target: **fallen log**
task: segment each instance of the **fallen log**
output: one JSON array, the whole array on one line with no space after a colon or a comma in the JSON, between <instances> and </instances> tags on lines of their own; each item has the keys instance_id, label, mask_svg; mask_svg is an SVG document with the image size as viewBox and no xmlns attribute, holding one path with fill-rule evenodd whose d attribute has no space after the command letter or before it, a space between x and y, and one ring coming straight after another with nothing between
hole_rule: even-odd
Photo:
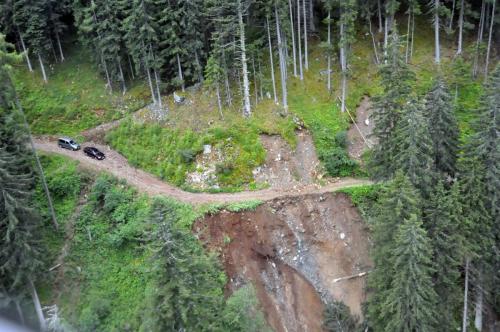
<instances>
[{"instance_id":1,"label":"fallen log","mask_svg":"<svg viewBox=\"0 0 500 332\"><path fill-rule=\"evenodd\" d=\"M365 276L366 275L372 271L370 270L371 271L367 271L352 275L338 278L334 279L333 278L333 283L337 283L337 282L351 279Z\"/></svg>"}]
</instances>

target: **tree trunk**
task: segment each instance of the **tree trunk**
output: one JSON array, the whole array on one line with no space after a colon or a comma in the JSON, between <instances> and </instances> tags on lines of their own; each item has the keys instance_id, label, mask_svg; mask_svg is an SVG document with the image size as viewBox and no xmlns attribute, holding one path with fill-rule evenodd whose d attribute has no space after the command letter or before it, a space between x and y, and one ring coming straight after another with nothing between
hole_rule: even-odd
<instances>
[{"instance_id":1,"label":"tree trunk","mask_svg":"<svg viewBox=\"0 0 500 332\"><path fill-rule=\"evenodd\" d=\"M384 58L388 57L387 56L388 38L388 19L386 15L384 22ZM383 61L386 62L386 59Z\"/></svg>"},{"instance_id":2,"label":"tree trunk","mask_svg":"<svg viewBox=\"0 0 500 332\"><path fill-rule=\"evenodd\" d=\"M129 54L127 54L128 61L130 73L131 79L133 80L135 79L134 68L132 64L132 62Z\"/></svg>"},{"instance_id":3,"label":"tree trunk","mask_svg":"<svg viewBox=\"0 0 500 332\"><path fill-rule=\"evenodd\" d=\"M28 66L29 71L32 72L33 72L33 70L29 56L28 51L26 48L24 41L21 34L19 32L19 35L21 43L23 50L24 55Z\"/></svg>"},{"instance_id":4,"label":"tree trunk","mask_svg":"<svg viewBox=\"0 0 500 332\"><path fill-rule=\"evenodd\" d=\"M228 71L224 47L222 50L223 59L224 73L224 79L226 94L226 101L229 106L233 105L232 104L232 96L229 83Z\"/></svg>"},{"instance_id":5,"label":"tree trunk","mask_svg":"<svg viewBox=\"0 0 500 332\"><path fill-rule=\"evenodd\" d=\"M36 289L31 279L28 281L31 292L32 298L35 308L36 313L39 320L40 329L42 332L47 330L46 329L46 322L43 313L42 309Z\"/></svg>"},{"instance_id":6,"label":"tree trunk","mask_svg":"<svg viewBox=\"0 0 500 332\"><path fill-rule=\"evenodd\" d=\"M473 75L475 78L478 72L479 62L479 58L480 44L482 43L484 26L485 6L485 1L483 0L482 2L480 19L478 31L478 35L476 43L476 47L474 60L473 69Z\"/></svg>"},{"instance_id":7,"label":"tree trunk","mask_svg":"<svg viewBox=\"0 0 500 332\"><path fill-rule=\"evenodd\" d=\"M306 17L307 17L305 0L303 0L303 19L304 27L303 25L304 43L304 60L305 70L308 70L309 65L308 60L308 49L307 30L307 21Z\"/></svg>"},{"instance_id":8,"label":"tree trunk","mask_svg":"<svg viewBox=\"0 0 500 332\"><path fill-rule=\"evenodd\" d=\"M408 14L407 32L406 41L406 47L405 58L405 62L408 63L409 59L409 50L410 44L409 46L410 40L410 33L412 13L412 9L410 7Z\"/></svg>"},{"instance_id":9,"label":"tree trunk","mask_svg":"<svg viewBox=\"0 0 500 332\"><path fill-rule=\"evenodd\" d=\"M291 31L292 45L293 63L294 77L297 77L297 71L296 54L295 35L294 28L293 13L292 4L291 0L289 0L289 7L290 17Z\"/></svg>"},{"instance_id":10,"label":"tree trunk","mask_svg":"<svg viewBox=\"0 0 500 332\"><path fill-rule=\"evenodd\" d=\"M434 0L434 20L435 40L435 62L436 64L440 64L440 48L439 29L440 29L439 24L439 0Z\"/></svg>"},{"instance_id":11,"label":"tree trunk","mask_svg":"<svg viewBox=\"0 0 500 332\"><path fill-rule=\"evenodd\" d=\"M491 43L493 31L495 12L495 10L496 0L494 0L492 7L490 23L489 28L489 32L487 50L485 64L485 74L484 78L486 82L488 75L489 59L490 57Z\"/></svg>"},{"instance_id":12,"label":"tree trunk","mask_svg":"<svg viewBox=\"0 0 500 332\"><path fill-rule=\"evenodd\" d=\"M275 76L274 71L274 66L272 49L271 38L269 21L268 17L266 17L266 21L268 37L269 53L270 61L271 73L273 92L274 101L277 105L279 103L278 102L276 90Z\"/></svg>"},{"instance_id":13,"label":"tree trunk","mask_svg":"<svg viewBox=\"0 0 500 332\"><path fill-rule=\"evenodd\" d=\"M182 85L181 84L182 92L185 92L185 87L183 75L180 59L179 54L176 54L178 68L178 72L179 80L180 80Z\"/></svg>"},{"instance_id":14,"label":"tree trunk","mask_svg":"<svg viewBox=\"0 0 500 332\"><path fill-rule=\"evenodd\" d=\"M459 26L458 45L456 54L459 55L462 53L463 33L463 26L464 6L464 0L461 0L460 5L459 22Z\"/></svg>"},{"instance_id":15,"label":"tree trunk","mask_svg":"<svg viewBox=\"0 0 500 332\"><path fill-rule=\"evenodd\" d=\"M159 77L155 68L153 68L153 73L154 73L156 89L158 101L158 105L161 110L163 107L161 98L160 87L160 81Z\"/></svg>"},{"instance_id":16,"label":"tree trunk","mask_svg":"<svg viewBox=\"0 0 500 332\"><path fill-rule=\"evenodd\" d=\"M18 300L15 300L15 304L17 313L21 324L23 326L25 326L25 320L24 315L21 308Z\"/></svg>"},{"instance_id":17,"label":"tree trunk","mask_svg":"<svg viewBox=\"0 0 500 332\"><path fill-rule=\"evenodd\" d=\"M119 71L120 77L120 79L122 83L122 93L124 96L127 90L126 83L125 84L125 79L121 64L120 58L117 55L116 59Z\"/></svg>"},{"instance_id":18,"label":"tree trunk","mask_svg":"<svg viewBox=\"0 0 500 332\"><path fill-rule=\"evenodd\" d=\"M262 71L260 59L258 60L259 76L259 86L260 98L262 101L264 97L263 90L263 84L262 80L263 76Z\"/></svg>"},{"instance_id":19,"label":"tree trunk","mask_svg":"<svg viewBox=\"0 0 500 332\"><path fill-rule=\"evenodd\" d=\"M298 40L299 60L299 62L300 80L303 80L303 69L302 52L302 48L301 41L302 37L301 32L301 23L300 8L301 8L300 4L300 0L297 0L297 22L298 36L297 40Z\"/></svg>"},{"instance_id":20,"label":"tree trunk","mask_svg":"<svg viewBox=\"0 0 500 332\"><path fill-rule=\"evenodd\" d=\"M54 228L58 230L59 227L53 203L44 172L31 134L31 130L27 120L26 116L17 96L16 94L16 105L22 116L24 125L29 138L30 143L31 147L35 160L35 161L44 190L47 200L49 211Z\"/></svg>"},{"instance_id":21,"label":"tree trunk","mask_svg":"<svg viewBox=\"0 0 500 332\"><path fill-rule=\"evenodd\" d=\"M45 70L44 64L42 58L40 54L38 54L38 58L40 66L42 73L44 83L47 83L48 82L47 77Z\"/></svg>"},{"instance_id":22,"label":"tree trunk","mask_svg":"<svg viewBox=\"0 0 500 332\"><path fill-rule=\"evenodd\" d=\"M452 7L450 19L449 26L449 30L451 30L453 26L454 13L455 11L456 0L453 0L452 3Z\"/></svg>"},{"instance_id":23,"label":"tree trunk","mask_svg":"<svg viewBox=\"0 0 500 332\"><path fill-rule=\"evenodd\" d=\"M468 303L468 295L469 275L469 260L468 257L466 260L465 271L464 294L464 300L462 326L462 332L466 332L467 331Z\"/></svg>"},{"instance_id":24,"label":"tree trunk","mask_svg":"<svg viewBox=\"0 0 500 332\"><path fill-rule=\"evenodd\" d=\"M255 104L256 106L258 103L258 95L257 78L256 73L255 60L253 56L252 58L252 66L253 72L254 86Z\"/></svg>"},{"instance_id":25,"label":"tree trunk","mask_svg":"<svg viewBox=\"0 0 500 332\"><path fill-rule=\"evenodd\" d=\"M243 84L243 100L244 104L243 115L248 118L251 114L250 96L249 89L250 91L249 83L247 67L246 51L245 28L243 20L243 9L241 4L241 0L238 0L238 16L240 39L241 62L242 66Z\"/></svg>"},{"instance_id":26,"label":"tree trunk","mask_svg":"<svg viewBox=\"0 0 500 332\"><path fill-rule=\"evenodd\" d=\"M383 28L382 17L382 12L381 7L380 0L377 0L377 4L378 18L379 27L378 30L379 33L382 32Z\"/></svg>"},{"instance_id":27,"label":"tree trunk","mask_svg":"<svg viewBox=\"0 0 500 332\"><path fill-rule=\"evenodd\" d=\"M51 50L53 54L53 59L54 57L55 62L58 62L58 57L57 59L56 51L54 45L54 44L51 38L49 38L50 43L51 47Z\"/></svg>"},{"instance_id":28,"label":"tree trunk","mask_svg":"<svg viewBox=\"0 0 500 332\"><path fill-rule=\"evenodd\" d=\"M217 83L216 86L216 91L218 104L218 108L220 116L222 120L224 119L222 111L221 99L220 92L219 83Z\"/></svg>"},{"instance_id":29,"label":"tree trunk","mask_svg":"<svg viewBox=\"0 0 500 332\"><path fill-rule=\"evenodd\" d=\"M379 59L378 54L377 47L373 31L372 30L371 20L369 16L367 19L368 20L369 30L372 40L374 51L375 58L376 62L376 64L379 64ZM330 34L330 31L329 32Z\"/></svg>"},{"instance_id":30,"label":"tree trunk","mask_svg":"<svg viewBox=\"0 0 500 332\"><path fill-rule=\"evenodd\" d=\"M65 60L63 52L61 43L59 35L56 31L55 33L56 39L60 55L61 62L63 62Z\"/></svg>"},{"instance_id":31,"label":"tree trunk","mask_svg":"<svg viewBox=\"0 0 500 332\"><path fill-rule=\"evenodd\" d=\"M152 82L152 80L150 72L150 68L145 63L145 67L144 65L147 74L148 82L150 89L152 98L155 105L157 104L156 96L154 90Z\"/></svg>"},{"instance_id":32,"label":"tree trunk","mask_svg":"<svg viewBox=\"0 0 500 332\"><path fill-rule=\"evenodd\" d=\"M342 22L340 26L340 35L343 40L341 44L340 53L340 58L342 74L342 89L341 108L341 112L345 112L345 102L347 85L346 82L347 68L346 59L345 40L344 23Z\"/></svg>"},{"instance_id":33,"label":"tree trunk","mask_svg":"<svg viewBox=\"0 0 500 332\"><path fill-rule=\"evenodd\" d=\"M279 21L279 16L276 4L275 2L275 13L276 21L277 35L278 47L278 51L280 62L281 83L282 89L282 100L283 106L286 112L288 110L287 97L286 74L286 61L284 53L284 48L282 43L281 32Z\"/></svg>"},{"instance_id":34,"label":"tree trunk","mask_svg":"<svg viewBox=\"0 0 500 332\"><path fill-rule=\"evenodd\" d=\"M308 0L309 2L309 17L310 27L312 32L315 32L316 30L314 22L314 11L313 0Z\"/></svg>"},{"instance_id":35,"label":"tree trunk","mask_svg":"<svg viewBox=\"0 0 500 332\"><path fill-rule=\"evenodd\" d=\"M113 90L109 74L106 62L102 53L101 51L101 61L105 71L106 81L107 79L107 85L109 88L112 93L113 91Z\"/></svg>"},{"instance_id":36,"label":"tree trunk","mask_svg":"<svg viewBox=\"0 0 500 332\"><path fill-rule=\"evenodd\" d=\"M328 23L327 30L328 28L327 37L328 48L327 67L327 90L330 95L331 93L331 10L329 10L328 13Z\"/></svg>"},{"instance_id":37,"label":"tree trunk","mask_svg":"<svg viewBox=\"0 0 500 332\"><path fill-rule=\"evenodd\" d=\"M411 42L410 53L409 60L411 61L413 53L414 45L414 38L415 26L415 22L414 13L412 13L412 23L411 38Z\"/></svg>"},{"instance_id":38,"label":"tree trunk","mask_svg":"<svg viewBox=\"0 0 500 332\"><path fill-rule=\"evenodd\" d=\"M204 79L203 76L203 68L199 60L198 51L195 51L195 62L198 67L199 70L198 75L198 79L200 83L202 83Z\"/></svg>"},{"instance_id":39,"label":"tree trunk","mask_svg":"<svg viewBox=\"0 0 500 332\"><path fill-rule=\"evenodd\" d=\"M475 328L479 331L482 331L482 323L483 319L482 315L483 311L483 292L481 288L482 284L482 279L481 272L479 272L479 277L478 284L476 288L475 309L475 317L474 324Z\"/></svg>"}]
</instances>

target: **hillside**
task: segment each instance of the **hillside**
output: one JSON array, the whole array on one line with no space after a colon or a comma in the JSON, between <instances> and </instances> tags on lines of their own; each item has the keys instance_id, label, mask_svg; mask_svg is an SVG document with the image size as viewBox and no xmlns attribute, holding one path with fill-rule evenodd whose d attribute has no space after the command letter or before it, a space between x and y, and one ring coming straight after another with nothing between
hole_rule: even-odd
<instances>
[{"instance_id":1,"label":"hillside","mask_svg":"<svg viewBox=\"0 0 500 332\"><path fill-rule=\"evenodd\" d=\"M497 1L404 2L392 1L329 1L173 0L40 2L13 0L0 3L0 298L0 317L36 330L55 332L93 331L494 331L500 324L499 145L500 78ZM59 148L57 138L67 136L80 143L80 151ZM88 157L89 146L104 152L105 159Z\"/></svg>"}]
</instances>

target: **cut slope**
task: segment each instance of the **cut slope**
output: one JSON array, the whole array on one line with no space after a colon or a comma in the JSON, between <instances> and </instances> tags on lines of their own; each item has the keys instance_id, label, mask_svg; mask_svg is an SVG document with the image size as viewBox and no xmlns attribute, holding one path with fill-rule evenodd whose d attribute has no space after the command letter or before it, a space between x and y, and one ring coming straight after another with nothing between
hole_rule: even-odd
<instances>
[{"instance_id":1,"label":"cut slope","mask_svg":"<svg viewBox=\"0 0 500 332\"><path fill-rule=\"evenodd\" d=\"M221 258L230 281L227 286L229 293L247 282L253 282L269 323L277 331L320 331L324 302L334 299L342 301L349 307L354 315L361 316L361 304L365 301L364 286L364 278L356 278L333 283L334 279L355 274L369 270L372 264L368 256L369 243L366 227L349 198L344 194L311 195L275 199L262 205L255 210L239 213L222 212L199 221L194 225L194 231L208 248L221 252Z\"/></svg>"}]
</instances>

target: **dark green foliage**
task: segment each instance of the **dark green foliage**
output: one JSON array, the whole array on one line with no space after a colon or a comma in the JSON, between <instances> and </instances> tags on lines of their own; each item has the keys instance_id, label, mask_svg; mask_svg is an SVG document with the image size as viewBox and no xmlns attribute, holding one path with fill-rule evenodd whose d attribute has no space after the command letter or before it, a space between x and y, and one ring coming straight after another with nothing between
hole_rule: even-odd
<instances>
[{"instance_id":1,"label":"dark green foliage","mask_svg":"<svg viewBox=\"0 0 500 332\"><path fill-rule=\"evenodd\" d=\"M418 219L417 215L413 214L398 227L394 243L395 247L391 253L390 263L393 268L394 273L390 288L385 291L381 311L381 319L383 319L384 331L400 331L404 332L423 331L435 331L436 316L442 314L436 309L437 297L433 287L431 278L434 271L432 267L432 247L422 224Z\"/></svg>"},{"instance_id":2,"label":"dark green foliage","mask_svg":"<svg viewBox=\"0 0 500 332\"><path fill-rule=\"evenodd\" d=\"M435 187L428 200L426 200L424 211L425 216L424 221L424 225L428 232L429 237L433 252L434 282L434 287L439 298L437 305L438 315L438 324L443 331L455 331L459 326L459 320L456 314L460 311L461 290L460 281L460 268L463 262L464 251L463 251L465 239L463 235L464 230L462 217L463 213L461 208L459 187L456 183L450 190L446 190L444 184L440 181Z\"/></svg>"},{"instance_id":3,"label":"dark green foliage","mask_svg":"<svg viewBox=\"0 0 500 332\"><path fill-rule=\"evenodd\" d=\"M401 50L401 43L398 35L395 30L391 35L386 57L379 71L383 91L381 95L375 97L373 107L374 107L373 120L375 124L373 134L378 140L378 144L374 147L370 165L373 175L377 179L387 179L393 176L398 167L395 163L396 158L400 151L399 142L394 129L398 126L405 108L408 108L411 99L412 89L415 79L415 75L409 68L405 61L404 55Z\"/></svg>"},{"instance_id":4,"label":"dark green foliage","mask_svg":"<svg viewBox=\"0 0 500 332\"><path fill-rule=\"evenodd\" d=\"M33 204L34 196L35 179L31 165L31 154L26 145L27 135L24 127L20 125L20 119L14 106L15 92L9 74L10 65L17 57L10 52L10 45L4 42L4 36L0 34L0 76L1 82L0 91L0 298L3 298L2 305L8 304L8 299L25 297L28 289L27 285L34 281L40 274L43 267L42 257L44 248L40 242L39 231L41 219Z\"/></svg>"},{"instance_id":5,"label":"dark green foliage","mask_svg":"<svg viewBox=\"0 0 500 332\"><path fill-rule=\"evenodd\" d=\"M332 302L327 304L324 312L323 327L325 331L330 332L353 332L357 330L357 320L353 317L352 317L348 306L341 302L337 301Z\"/></svg>"},{"instance_id":6,"label":"dark green foliage","mask_svg":"<svg viewBox=\"0 0 500 332\"><path fill-rule=\"evenodd\" d=\"M432 148L432 143L429 136L428 125L423 115L422 105L416 100L410 99L406 105L404 105L399 124L395 129L395 138L398 143L397 146L398 151L393 160L392 166L399 170L402 170L416 188L423 193L428 192L434 177L433 171Z\"/></svg>"},{"instance_id":7,"label":"dark green foliage","mask_svg":"<svg viewBox=\"0 0 500 332\"><path fill-rule=\"evenodd\" d=\"M215 257L205 255L197 240L190 234L176 225L179 218L175 206L168 201L157 198L153 203L151 218L153 229L152 235L154 242L154 270L157 276L155 286L156 290L152 300L151 319L155 322L152 331L180 331L215 330L223 304L222 297L225 280L224 275L220 273L219 267Z\"/></svg>"},{"instance_id":8,"label":"dark green foliage","mask_svg":"<svg viewBox=\"0 0 500 332\"><path fill-rule=\"evenodd\" d=\"M253 285L247 284L237 290L227 299L222 318L223 324L222 331L249 332L255 331L264 332L270 332L272 331L268 325L261 310Z\"/></svg>"},{"instance_id":9,"label":"dark green foliage","mask_svg":"<svg viewBox=\"0 0 500 332\"><path fill-rule=\"evenodd\" d=\"M377 331L384 331L387 323L387 318L382 316L382 310L384 310L387 299L388 291L392 289L396 271L393 259L393 253L398 247L395 242L397 232L400 224L405 220L410 220L411 216L420 216L420 198L418 193L409 180L399 171L394 179L388 186L382 189L379 198L378 204L374 209L372 226L374 246L372 254L375 265L373 272L369 276L368 282L370 287L374 292L369 299L367 316L370 324Z\"/></svg>"},{"instance_id":10,"label":"dark green foliage","mask_svg":"<svg viewBox=\"0 0 500 332\"><path fill-rule=\"evenodd\" d=\"M457 121L454 112L454 103L447 87L442 77L438 77L426 97L425 112L425 116L428 122L429 130L429 136L432 146L432 156L435 169L439 172L449 176L453 177L456 171L456 160L458 152L459 138L459 130Z\"/></svg>"},{"instance_id":11,"label":"dark green foliage","mask_svg":"<svg viewBox=\"0 0 500 332\"><path fill-rule=\"evenodd\" d=\"M357 164L354 160L350 159L345 149L340 147L337 147L322 155L322 159L326 169L329 175L334 176L342 176L342 177L351 175L356 168Z\"/></svg>"}]
</instances>

